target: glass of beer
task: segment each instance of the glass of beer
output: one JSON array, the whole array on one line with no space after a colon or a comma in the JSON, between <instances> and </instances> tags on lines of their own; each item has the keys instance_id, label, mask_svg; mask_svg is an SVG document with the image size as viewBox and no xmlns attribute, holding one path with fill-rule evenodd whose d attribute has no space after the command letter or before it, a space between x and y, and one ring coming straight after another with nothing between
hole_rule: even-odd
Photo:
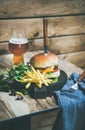
<instances>
[{"instance_id":1,"label":"glass of beer","mask_svg":"<svg viewBox=\"0 0 85 130\"><path fill-rule=\"evenodd\" d=\"M9 40L9 45L8 46L9 50L13 55L13 64L17 65L21 63L24 63L24 58L23 54L27 52L28 50L28 40L26 36L26 32L24 28L13 28L12 31L11 36Z\"/></svg>"}]
</instances>

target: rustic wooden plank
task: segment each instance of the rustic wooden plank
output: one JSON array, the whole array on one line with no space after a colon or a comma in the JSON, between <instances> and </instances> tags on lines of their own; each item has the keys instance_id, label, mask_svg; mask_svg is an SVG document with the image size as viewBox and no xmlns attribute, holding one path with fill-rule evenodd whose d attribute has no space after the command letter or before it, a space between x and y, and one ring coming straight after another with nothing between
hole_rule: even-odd
<instances>
[{"instance_id":1,"label":"rustic wooden plank","mask_svg":"<svg viewBox=\"0 0 85 130\"><path fill-rule=\"evenodd\" d=\"M54 110L54 111L46 113L45 113L38 115L32 117L31 120L31 124L32 128L31 126L32 130L35 129L43 128L44 125L44 128L49 125L52 126L58 114L59 110Z\"/></svg>"},{"instance_id":2,"label":"rustic wooden plank","mask_svg":"<svg viewBox=\"0 0 85 130\"><path fill-rule=\"evenodd\" d=\"M24 115L25 114L29 114L33 112L37 112L42 110L49 109L55 107L56 107L56 103L54 99L54 97L48 97L45 99L36 99L36 100L31 98L27 95L28 96L24 96L24 99L19 101L18 103L15 99L17 97L13 96L10 98L11 97L7 94L9 93L0 92L0 120L2 120L12 118L18 116ZM49 125L51 125L50 128L52 128L52 123L53 123L57 115L57 113L55 116L55 112L50 113L49 111L46 115L46 112L45 114L41 114L39 118L39 115L35 116L31 119L32 123L32 126L33 130L35 130L36 128L36 130L40 129L44 130ZM63 70L68 74L66 75L70 75L73 72L79 73L80 74L83 70L80 68L66 61L59 59L59 68ZM5 64L3 64L3 68L0 67L0 74L2 70L3 72L3 74L6 69L8 66L8 68L13 65L11 64L12 56L12 55L3 55L5 56L0 56L0 59L4 59L2 60L5 61ZM32 56L36 54L41 52L42 51L37 52L37 51L33 52L28 52L25 56L25 61L27 61L28 62ZM9 58L9 64L7 63L8 61ZM1 66L1 61L0 64Z\"/></svg>"},{"instance_id":3,"label":"rustic wooden plank","mask_svg":"<svg viewBox=\"0 0 85 130\"><path fill-rule=\"evenodd\" d=\"M49 43L48 48L49 50L57 54L71 53L74 52L84 51L85 49L85 35L81 35L79 36L74 36L62 37L49 39Z\"/></svg>"},{"instance_id":4,"label":"rustic wooden plank","mask_svg":"<svg viewBox=\"0 0 85 130\"><path fill-rule=\"evenodd\" d=\"M36 102L38 101L33 99L29 96L24 96L24 99L19 101L16 101L16 96L9 96L9 94L5 92L0 92L0 109L1 111L0 116L0 120L8 119L21 116L29 114L33 112L37 112L45 109L49 109L53 107L56 107L56 101L55 103L54 98L48 97L47 97L46 99L38 99L39 102ZM47 100L47 99L48 98L50 99L48 100L51 100L50 106L49 104ZM42 103L42 105L40 104ZM41 100L41 103L40 102Z\"/></svg>"},{"instance_id":5,"label":"rustic wooden plank","mask_svg":"<svg viewBox=\"0 0 85 130\"><path fill-rule=\"evenodd\" d=\"M50 36L58 36L67 35L76 34L85 33L84 29L85 27L85 14L84 16L78 15L80 16L74 16L60 17L50 18L48 19L49 25L48 29L49 35Z\"/></svg>"},{"instance_id":6,"label":"rustic wooden plank","mask_svg":"<svg viewBox=\"0 0 85 130\"><path fill-rule=\"evenodd\" d=\"M68 61L82 68L85 68L85 51L81 51L83 52L77 52L68 54L60 55L59 58L64 59L66 61Z\"/></svg>"},{"instance_id":7,"label":"rustic wooden plank","mask_svg":"<svg viewBox=\"0 0 85 130\"><path fill-rule=\"evenodd\" d=\"M31 129L34 130L52 130L52 126L54 125L47 125L42 127Z\"/></svg>"},{"instance_id":8,"label":"rustic wooden plank","mask_svg":"<svg viewBox=\"0 0 85 130\"><path fill-rule=\"evenodd\" d=\"M3 56L3 55L0 56L0 59L2 59L0 63L0 73L4 73L6 70L7 66L9 69L12 66L12 57L13 57L13 55L9 54L8 55L5 55ZM82 69L81 69L75 65L76 65L72 64L71 63L69 64L69 62L68 61L65 62L63 59L60 59L63 57L59 58L59 64L61 69L63 70L65 69L65 70L67 72L68 75L73 71L74 71L74 67L75 67L75 72L81 72ZM30 58L34 55L38 53L41 53L42 51L31 51L26 53L24 59L25 59L25 64L26 62L29 62ZM4 61L2 62L2 61ZM67 62L67 64L66 63ZM2 67L2 66L4 66ZM67 66L65 67L65 66ZM70 70L69 70L70 69ZM68 70L69 70L69 71Z\"/></svg>"},{"instance_id":9,"label":"rustic wooden plank","mask_svg":"<svg viewBox=\"0 0 85 130\"><path fill-rule=\"evenodd\" d=\"M55 36L71 35L76 34L81 34L85 33L85 15L83 16L79 15L81 16L75 16L61 17L57 17L53 18L55 17L48 18L48 37ZM10 37L11 33L11 28L15 26L18 27L22 27L26 29L27 38L29 39L32 38L30 39L38 38L42 38L43 36L43 23L42 19L38 19L37 18L33 19L27 19L17 20L19 19L15 20L1 20L0 23L0 41L8 41Z\"/></svg>"},{"instance_id":10,"label":"rustic wooden plank","mask_svg":"<svg viewBox=\"0 0 85 130\"><path fill-rule=\"evenodd\" d=\"M82 40L82 43L81 40L79 44L77 41L77 39L79 39L78 37L76 40L72 37L70 41L71 41L75 41L73 43L71 42L71 44L68 43L69 41L68 42L69 38L67 41L67 44L65 39L64 41L62 37L62 41L60 38L60 41L64 42L62 43L58 41L56 44L55 42L51 45L50 43L49 46L49 51L50 51L60 56L59 57L59 58L69 61L74 64L82 68L85 68L85 59L84 61L85 55L85 44ZM4 59L3 61L1 57L0 59L0 63L1 61L0 67L4 68L4 66L6 62ZM33 46L34 47L28 47L31 48L31 51L39 50L37 49ZM9 58L7 64L10 65L10 63ZM38 44L37 47L39 47ZM27 50L30 51L30 49ZM4 46L3 47L4 49ZM40 48L39 49L40 51Z\"/></svg>"},{"instance_id":11,"label":"rustic wooden plank","mask_svg":"<svg viewBox=\"0 0 85 130\"><path fill-rule=\"evenodd\" d=\"M14 27L18 27L21 28L19 27L26 29L26 34L28 39L31 38L41 37L42 35L42 30L43 26L42 23L42 19L23 19L21 20L1 20L0 23L0 41L8 41L11 35L11 29Z\"/></svg>"},{"instance_id":12,"label":"rustic wooden plank","mask_svg":"<svg viewBox=\"0 0 85 130\"><path fill-rule=\"evenodd\" d=\"M51 15L59 15L63 14L84 13L85 11L85 1L83 0L70 0L72 1L68 0L69 1L65 0L60 0L62 1L56 0L49 0L51 1L45 0L46 1L40 0L34 0L36 1L32 0L30 1L24 0L20 1L22 0L13 1L15 0L10 0L8 1L0 1L0 17L4 17L2 18L7 17L5 18L12 17L17 17L36 16Z\"/></svg>"},{"instance_id":13,"label":"rustic wooden plank","mask_svg":"<svg viewBox=\"0 0 85 130\"><path fill-rule=\"evenodd\" d=\"M52 130L52 126L54 125L47 125L42 127L31 129L34 130Z\"/></svg>"},{"instance_id":14,"label":"rustic wooden plank","mask_svg":"<svg viewBox=\"0 0 85 130\"><path fill-rule=\"evenodd\" d=\"M76 52L83 51L85 50L85 35L79 35L77 36L60 37L54 38L49 38L48 47L49 51L51 51L56 54L63 54ZM36 39L38 40L33 40L29 41L28 47L28 51L30 51L43 50L43 39ZM0 48L0 52L2 52L1 50L5 50L8 51L8 42L3 42L5 43L0 43Z\"/></svg>"},{"instance_id":15,"label":"rustic wooden plank","mask_svg":"<svg viewBox=\"0 0 85 130\"><path fill-rule=\"evenodd\" d=\"M2 112L4 113L0 113L0 120L12 118L18 116L16 117L23 115L29 114L31 110L30 109L29 105L27 104L23 101L18 102L16 101L16 97L15 96L11 96L11 99L8 93L0 92L0 108L1 112ZM4 116L5 114L5 118Z\"/></svg>"}]
</instances>

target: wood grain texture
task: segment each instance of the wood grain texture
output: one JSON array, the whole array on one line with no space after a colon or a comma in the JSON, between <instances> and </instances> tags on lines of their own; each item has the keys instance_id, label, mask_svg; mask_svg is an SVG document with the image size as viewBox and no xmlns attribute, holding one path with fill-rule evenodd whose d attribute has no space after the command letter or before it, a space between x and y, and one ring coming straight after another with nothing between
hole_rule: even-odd
<instances>
[{"instance_id":1,"label":"wood grain texture","mask_svg":"<svg viewBox=\"0 0 85 130\"><path fill-rule=\"evenodd\" d=\"M58 55L62 55L60 56L63 57L62 54L67 54L67 56L64 57L69 57L68 54L70 53L74 53L77 52L77 53L81 51L85 51L85 16L83 16L79 15L81 16L76 16L58 17L52 17L48 18L48 36L50 37L48 43L48 50ZM8 42L2 42L4 41L8 41L10 37L11 33L11 27L15 26L20 27L26 28L26 30L27 38L32 40L29 40L29 45L28 51L44 50L43 49L43 42L44 44L43 37L43 22L41 18L37 18L33 19L27 19L17 20L19 19L13 20L1 20L0 23L0 54L5 54L9 53L8 50ZM80 58L75 58L79 61L74 62L74 59L72 58L70 58L72 63L75 63L76 65L84 68L84 64L83 62L84 56L85 55L81 54ZM67 58L68 60L70 59L68 58ZM81 63L82 65L79 64ZM78 56L77 54L76 56Z\"/></svg>"},{"instance_id":2,"label":"wood grain texture","mask_svg":"<svg viewBox=\"0 0 85 130\"><path fill-rule=\"evenodd\" d=\"M83 40L82 41L81 43L81 40L80 41L80 43L76 42L79 41L79 39L85 39L85 38L81 36L80 38L78 36L77 38L73 37L69 38L70 37L66 38L64 38L57 40L59 39L53 39L54 42L49 44L48 48L49 50L50 51L58 55L59 57L59 58L63 59L67 61L69 61L74 64L82 68L85 68L85 59L84 61L85 57L85 44ZM43 44L41 47L39 46L40 42L39 41L41 40L37 40L35 44L35 41L32 45L32 43L28 46L30 46L28 50L28 52L31 51L35 51L35 50L39 51L41 49L43 53ZM6 50L6 45L4 50L4 46L3 45L3 49L0 50L1 54L4 54L11 53L7 51L9 50L6 51L5 48ZM1 57L0 59L1 64L0 67L1 65L3 69L4 68L4 64L6 64L6 62L4 59L3 61ZM10 64L10 62L8 58L9 63L8 61L7 64ZM2 55L2 57L5 57L5 55L4 56ZM24 56L26 55L25 53ZM67 44L66 42L67 40ZM51 40L52 42L52 39Z\"/></svg>"},{"instance_id":3,"label":"wood grain texture","mask_svg":"<svg viewBox=\"0 0 85 130\"><path fill-rule=\"evenodd\" d=\"M85 32L85 16L70 16L66 17L62 17L48 18L48 37L57 36L62 36L66 35L64 36L79 34L84 34ZM29 39L42 38L43 38L43 19L40 19L36 18L34 19L30 19L14 20L1 20L0 23L0 41L8 41L11 35L11 31L12 27L16 26L17 27L21 27L22 29L22 27L26 29L27 38Z\"/></svg>"},{"instance_id":4,"label":"wood grain texture","mask_svg":"<svg viewBox=\"0 0 85 130\"><path fill-rule=\"evenodd\" d=\"M82 68L85 68L85 51L83 51L81 52L72 53L68 54L60 55L59 58L64 59L66 61L68 61Z\"/></svg>"},{"instance_id":5,"label":"wood grain texture","mask_svg":"<svg viewBox=\"0 0 85 130\"><path fill-rule=\"evenodd\" d=\"M40 114L38 117L37 115L32 117L31 120L31 124L32 128L31 126L32 130L36 130L35 129L37 130L41 128L44 129L45 129L46 125L47 126L53 127L51 126L53 125L58 114L59 110L54 110L54 111L46 113ZM43 127L44 125L44 128Z\"/></svg>"},{"instance_id":6,"label":"wood grain texture","mask_svg":"<svg viewBox=\"0 0 85 130\"><path fill-rule=\"evenodd\" d=\"M72 71L78 72L78 69L80 73L82 69L75 65L70 63L70 65L68 61L67 60L65 63L65 60L61 59L63 58L59 58L59 64L61 69L64 70L65 68L65 72L66 71L68 75L71 74ZM5 72L7 67L10 68L12 65L12 59L13 55L9 54L7 55L1 55L0 58L1 59L0 64L0 73L4 73ZM24 57L25 61L25 65L28 61L29 63L30 58L36 54L39 53L43 52L41 51L30 51L26 53ZM74 71L73 65L76 69ZM68 71L68 70L70 67L71 69ZM68 63L65 65L66 62ZM66 66L66 68L64 67ZM3 62L2 63L2 61L3 61Z\"/></svg>"},{"instance_id":7,"label":"wood grain texture","mask_svg":"<svg viewBox=\"0 0 85 130\"><path fill-rule=\"evenodd\" d=\"M8 93L0 92L0 112L1 110L2 114L0 114L0 120L12 118L18 116L16 117L23 115L29 114L31 110L30 109L29 105L28 105L23 101L18 102L16 101L16 97L15 96L11 96L11 99ZM8 117L10 118L7 118Z\"/></svg>"},{"instance_id":8,"label":"wood grain texture","mask_svg":"<svg viewBox=\"0 0 85 130\"><path fill-rule=\"evenodd\" d=\"M24 99L19 101L16 101L16 96L9 96L8 93L2 92L0 92L0 112L1 110L0 115L0 121L7 119L8 119L21 116L29 114L33 112L37 112L42 110L49 109L53 107L56 107L56 102L55 104L54 98L50 97L48 97L45 99L36 99L38 100L33 99L28 96L24 96Z\"/></svg>"},{"instance_id":9,"label":"wood grain texture","mask_svg":"<svg viewBox=\"0 0 85 130\"><path fill-rule=\"evenodd\" d=\"M31 129L34 130L52 130L52 126L54 125L47 125L42 127Z\"/></svg>"},{"instance_id":10,"label":"wood grain texture","mask_svg":"<svg viewBox=\"0 0 85 130\"><path fill-rule=\"evenodd\" d=\"M1 0L0 3L0 17L4 17L2 18L7 17L7 18L10 17L24 17L29 16L27 17L32 16L38 16L53 15L69 14L84 13L85 11L85 1L83 0L70 0L72 1L68 0L69 1L65 0L48 0L50 1L46 0L34 0L36 1L32 0L29 1L25 0L16 0L18 1L10 0L9 1L3 0L5 1Z\"/></svg>"},{"instance_id":11,"label":"wood grain texture","mask_svg":"<svg viewBox=\"0 0 85 130\"><path fill-rule=\"evenodd\" d=\"M0 37L0 41L8 41L11 35L11 29L16 26L17 27L18 27L21 28L19 27L26 29L27 38L29 39L30 38L36 38L37 36L37 38L42 36L43 35L42 32L43 34L42 30L43 31L42 27L43 29L42 19L38 19L34 18L36 19L29 19L15 20L1 20L0 23L0 32L1 30Z\"/></svg>"},{"instance_id":12,"label":"wood grain texture","mask_svg":"<svg viewBox=\"0 0 85 130\"><path fill-rule=\"evenodd\" d=\"M57 54L63 54L77 52L81 51L85 51L85 35L77 35L75 36L60 37L54 38L49 38L48 43L48 50L53 52ZM38 39L34 40L29 40L28 47L28 51L32 51L43 50L44 43L43 39ZM0 43L0 50L2 52L1 50L6 50L8 53L8 42L3 42L5 43Z\"/></svg>"},{"instance_id":13,"label":"wood grain texture","mask_svg":"<svg viewBox=\"0 0 85 130\"><path fill-rule=\"evenodd\" d=\"M7 0L9 1L4 0L0 0L0 19L4 18L23 17L38 17L49 16L48 21L48 36L51 37L55 37L53 38L49 38L48 50L58 55L59 59L59 67L63 70L69 75L73 72L79 73L80 74L83 70L76 66L79 66L83 68L85 67L85 18L85 1L83 0L30 0ZM34 54L38 53L37 50L42 50L43 48L43 33L42 20L41 18L35 19L25 19L5 20L1 20L0 23L0 54L4 54L9 53L8 50L8 42L2 42L4 41L8 41L10 37L11 29L11 27L16 26L22 27L26 28L27 38L32 40L29 40L29 46L28 53L25 54L25 62L29 60ZM50 98L45 100L31 100L30 97L24 97L24 101L19 104L19 107L17 107L17 103L15 101L15 97L13 97L10 101L7 93L0 93L0 120L8 119L13 117L32 112L39 111L43 109L49 108L54 106L55 108L55 103L54 98ZM51 116L48 112L46 116L43 115L32 118L32 129L35 130L51 130L53 126L49 127L52 123L55 117L55 113L51 113ZM8 65L9 69L12 65L11 61L13 55L3 55L1 56L0 57L0 74L5 72ZM26 107L26 111L24 110L24 106L22 107L24 103ZM69 64L69 62L67 61L69 61L74 64ZM55 17L49 17L51 16L57 16ZM6 130L8 130L7 127ZM34 51L32 52L29 51Z\"/></svg>"},{"instance_id":14,"label":"wood grain texture","mask_svg":"<svg viewBox=\"0 0 85 130\"><path fill-rule=\"evenodd\" d=\"M24 96L24 99L20 101L16 101L15 98L17 97L13 96L11 97L7 94L9 93L1 92L0 93L0 121L13 118L14 117L18 117L23 115L37 112L48 109L55 107L57 106L55 105L57 105L55 100L53 96L51 97L47 97L44 99L33 99L29 97L31 96ZM32 128L34 130L42 130L47 129L51 130L52 126L52 125L54 122L58 113L55 112L59 112L55 110L56 111L51 112L51 113L49 112L44 114L44 113L40 115L37 115L31 118ZM59 68L63 70L67 73L68 76L73 72L81 74L83 70L80 68L66 61L59 58ZM1 66L2 62L0 62L0 74L5 72L6 70L6 68L10 68L12 66L11 62L12 64L12 55L8 54L10 55L4 55L0 56L0 59L2 59L2 61L6 61L2 64L4 65L2 65ZM25 62L28 62L32 56L33 56L38 53L42 52L43 51L38 51L32 52L33 51L26 53L25 58ZM2 66L4 67L1 67Z\"/></svg>"}]
</instances>

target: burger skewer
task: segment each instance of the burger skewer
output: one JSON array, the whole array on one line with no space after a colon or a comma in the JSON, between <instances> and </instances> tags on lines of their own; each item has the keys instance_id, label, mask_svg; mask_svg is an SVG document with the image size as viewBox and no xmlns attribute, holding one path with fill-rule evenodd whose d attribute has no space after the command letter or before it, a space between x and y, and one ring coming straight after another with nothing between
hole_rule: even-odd
<instances>
[{"instance_id":1,"label":"burger skewer","mask_svg":"<svg viewBox=\"0 0 85 130\"><path fill-rule=\"evenodd\" d=\"M48 47L47 49L48 41L48 20L44 18L43 19L43 29L44 41L44 53L48 53Z\"/></svg>"}]
</instances>

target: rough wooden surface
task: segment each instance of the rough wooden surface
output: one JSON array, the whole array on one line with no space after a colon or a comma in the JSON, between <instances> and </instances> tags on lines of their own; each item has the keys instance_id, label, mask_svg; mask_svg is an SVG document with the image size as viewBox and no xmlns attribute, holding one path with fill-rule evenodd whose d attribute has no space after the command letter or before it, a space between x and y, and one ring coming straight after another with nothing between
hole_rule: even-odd
<instances>
[{"instance_id":1,"label":"rough wooden surface","mask_svg":"<svg viewBox=\"0 0 85 130\"><path fill-rule=\"evenodd\" d=\"M57 54L63 54L77 52L81 51L85 51L85 36L83 35L77 35L79 36L75 36L61 37L53 38L49 38L48 47L49 51L52 51ZM43 43L44 45L43 40L44 39L38 39L34 40L29 40L28 47L28 51L34 51L38 50L38 51L43 49ZM8 42L2 42L4 43L0 43L0 49L1 49L0 51L3 50L3 49L8 51Z\"/></svg>"},{"instance_id":2,"label":"rough wooden surface","mask_svg":"<svg viewBox=\"0 0 85 130\"><path fill-rule=\"evenodd\" d=\"M85 43L85 21L85 16L68 16L66 17L56 17L48 18L48 38L49 36L48 47L49 51L51 51L56 54L61 55L62 59L63 57L62 53L63 54L65 54L64 60L65 58L67 59L73 63L80 67L85 68L85 60L82 59L84 59ZM27 37L31 40L29 40L28 51L32 51L41 50L43 49L43 26L42 19L40 18L36 18L34 19L11 20L1 20L0 23L0 31L1 29L0 36L0 54L5 54L9 53L8 48L8 41L10 37L11 33L11 27L16 26L21 27L19 26L26 28ZM76 59L77 59L75 63L74 61L74 57L71 57L71 60L70 60L69 55L71 55L72 52L72 56L74 55L76 55ZM80 54L81 51L81 56ZM75 53L76 51L76 54Z\"/></svg>"},{"instance_id":3,"label":"rough wooden surface","mask_svg":"<svg viewBox=\"0 0 85 130\"><path fill-rule=\"evenodd\" d=\"M70 65L68 66L69 62L67 60L65 64L65 60L64 61L62 57L60 58L60 56L59 56L59 66L63 70L65 69L66 72L68 75L71 74L72 71L78 72L79 69L79 72L81 72L82 69L71 63L70 63ZM13 55L12 54L8 54L8 55L2 55L0 56L0 73L2 73L6 71L6 67L9 67L10 68L12 66L12 58L13 58ZM30 59L34 55L38 53L44 52L41 50L41 51L33 51L33 52L32 51L28 52L24 56L25 63L29 62ZM68 71L69 67L72 69ZM75 66L75 71L74 68L71 67ZM65 68L66 65L67 65L67 67ZM62 63L62 62L64 62ZM67 64L66 64L67 63ZM64 65L63 64L64 64ZM77 69L78 68L78 69Z\"/></svg>"},{"instance_id":4,"label":"rough wooden surface","mask_svg":"<svg viewBox=\"0 0 85 130\"><path fill-rule=\"evenodd\" d=\"M33 124L31 125L32 126L32 130L46 130L47 129L47 130L51 130L52 129L52 124L53 124L58 114L59 110L56 111L56 110L52 112L44 113L38 116L35 116L31 118L31 120L32 121L31 124ZM48 129L49 128L49 129Z\"/></svg>"},{"instance_id":5,"label":"rough wooden surface","mask_svg":"<svg viewBox=\"0 0 85 130\"><path fill-rule=\"evenodd\" d=\"M24 96L24 99L21 101L16 101L15 98L17 97L13 96L12 97L7 94L9 93L1 92L0 93L0 121L1 121L5 119L9 119L15 117L17 117L28 114L33 113L44 110L49 109L55 107L57 106L55 105L57 105L53 96L51 97L47 97L44 99L36 99L36 100L31 98L31 97L27 95L28 96ZM44 114L32 117L31 121L32 129L33 130L39 130L37 129L42 130L47 129L51 130L52 126L52 124L53 124L55 120L57 115L56 110L55 112ZM66 75L70 75L73 72L79 73L80 74L83 70L76 66L70 63L59 58L59 68L63 70L68 74ZM12 62L12 55L8 54L10 55L6 55L0 56L0 74L5 72L7 67L10 68L12 65L11 60ZM40 51L36 52L36 51L34 52L29 52L25 54L25 62L28 62L32 56L36 54L42 52Z\"/></svg>"},{"instance_id":6,"label":"rough wooden surface","mask_svg":"<svg viewBox=\"0 0 85 130\"><path fill-rule=\"evenodd\" d=\"M10 17L18 17L33 16L38 16L53 15L69 14L76 13L74 14L79 13L84 13L85 11L85 1L83 0L70 0L72 1L68 0L69 1L65 0L48 0L50 1L46 0L45 1L41 0L28 0L30 1L24 0L16 0L18 1L10 0L9 1L3 0L5 1L1 0L0 3L0 17L4 17L2 18L7 17L7 18Z\"/></svg>"},{"instance_id":7,"label":"rough wooden surface","mask_svg":"<svg viewBox=\"0 0 85 130\"><path fill-rule=\"evenodd\" d=\"M68 61L74 64L79 66L80 67L85 69L85 59L84 61L85 57L85 51L81 51L81 52L72 53L61 55L57 56L61 58L61 59L65 59L63 60Z\"/></svg>"},{"instance_id":8,"label":"rough wooden surface","mask_svg":"<svg viewBox=\"0 0 85 130\"><path fill-rule=\"evenodd\" d=\"M21 116L34 112L37 112L42 110L47 109L54 107L56 107L56 106L55 102L53 98L49 98L49 97L45 99L39 99L35 100L31 98L28 96L24 96L24 100L22 101L16 101L16 96L12 96L10 97L8 93L2 92L0 92L0 112L1 110L0 115L0 121L7 119L8 119Z\"/></svg>"},{"instance_id":9,"label":"rough wooden surface","mask_svg":"<svg viewBox=\"0 0 85 130\"><path fill-rule=\"evenodd\" d=\"M32 51L41 50L43 49L43 25L42 21L43 21L42 17L45 16L49 16L48 19L48 32L49 42L48 46L49 50L59 55L61 55L61 57L65 59L66 56L66 60L70 61L80 67L85 68L85 60L83 60L84 58L85 44L85 12L85 1L83 0L59 0L49 0L51 1L44 0L46 1L38 0L34 0L36 1L31 0L29 1L25 0L20 1L20 0L15 1L11 0L8 1L4 0L5 1L0 1L0 54L7 54L8 52L8 47L7 47L8 41L10 37L11 29L13 26L22 27L26 28L27 38L30 39L29 42L29 47L28 51ZM16 19L12 19L8 20L10 18L14 18L12 17L17 17ZM73 56L77 59L75 62ZM17 19L21 17L23 18L21 19ZM7 18L7 20L5 19L2 18ZM64 53L64 58L63 56ZM15 9L16 7L16 11ZM27 18L28 16L28 20ZM80 54L81 52L81 56ZM71 56L72 54L72 58Z\"/></svg>"},{"instance_id":10,"label":"rough wooden surface","mask_svg":"<svg viewBox=\"0 0 85 130\"><path fill-rule=\"evenodd\" d=\"M0 3L0 19L5 18L9 18L18 17L16 18L25 17L35 17L34 19L26 19L4 20L0 20L0 55L3 55L1 56L0 57L0 73L6 72L5 71L6 66L12 67L10 66L12 65L10 60L11 56L9 55L6 56L1 54L6 54L8 53L8 41L10 37L11 27L14 26L19 26L26 28L27 38L32 40L29 40L29 47L28 51L32 51L41 50L43 49L43 32L42 21L41 17L43 16L49 16L48 20L49 26L48 25L49 42L48 46L49 50L53 52L59 56L60 60L59 60L60 64L60 68L61 68L66 71L68 75L72 72L74 71L78 73L81 73L82 69L78 68L77 66L79 66L83 68L85 68L85 21L85 1L83 0L54 0L34 0L36 1L30 0L16 0L18 1L11 0L5 1L7 0L1 0ZM33 130L51 130L52 126L50 126L51 122L49 123L49 127L46 123L46 121L49 122L49 118L53 119L54 117L54 113L52 117L48 115L47 116L47 121L45 116L43 116L44 120L41 120L42 116L39 119L39 116L32 119L34 125L32 125ZM5 96L4 98L2 93L2 97L0 101L0 114L2 119L8 118L12 118L12 116L16 116L16 111L13 113L14 107L11 112L7 107L9 104L10 108L11 106L10 102L6 100L8 102L4 102ZM26 105L26 112L30 113L30 110L29 106L30 102L29 101ZM22 114L20 113L26 114L25 111L21 111L19 108L19 113L17 114ZM40 106L35 106L35 110L40 109ZM25 98L25 102L20 103L22 104L27 102L28 98ZM67 60L77 65L69 64L69 62L67 62ZM29 52L29 53L31 56L37 52L30 53L32 52ZM15 100L11 99L14 104L16 105ZM26 57L28 61L29 57L27 53ZM43 127L38 127L37 124L41 125ZM38 104L33 101L33 104ZM40 18L35 19L37 18L36 17L40 17ZM16 106L15 105L15 110L16 110ZM33 111L33 108L30 109ZM7 109L5 112L5 108ZM36 122L38 119L38 123ZM57 17L52 17L55 16Z\"/></svg>"},{"instance_id":11,"label":"rough wooden surface","mask_svg":"<svg viewBox=\"0 0 85 130\"><path fill-rule=\"evenodd\" d=\"M48 34L49 38L51 36L60 36L67 35L80 34L85 33L85 16L79 15L81 16L71 16L63 17L65 16L59 17L52 17L48 18ZM9 40L11 33L11 31L12 27L16 26L17 27L22 27L26 29L26 32L28 39L33 38L42 38L43 36L43 19L41 18L35 18L33 19L25 19L17 20L19 19L11 20L1 20L0 23L0 32L1 30L0 37L0 41L5 41Z\"/></svg>"}]
</instances>

